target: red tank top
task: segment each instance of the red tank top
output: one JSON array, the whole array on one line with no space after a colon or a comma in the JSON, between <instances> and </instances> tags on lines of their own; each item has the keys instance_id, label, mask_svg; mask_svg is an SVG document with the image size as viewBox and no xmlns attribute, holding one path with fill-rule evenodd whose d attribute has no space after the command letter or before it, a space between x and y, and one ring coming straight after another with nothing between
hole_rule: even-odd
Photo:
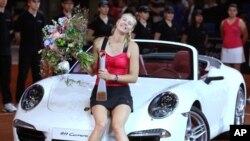
<instances>
[{"instance_id":1,"label":"red tank top","mask_svg":"<svg viewBox=\"0 0 250 141\"><path fill-rule=\"evenodd\" d=\"M127 46L125 46L122 53L114 56L110 56L110 55L106 53L105 51L107 40L107 38L105 38L102 47L101 52L105 52L105 55L106 59L106 67L107 71L111 74L123 75L128 74L129 70L129 59L127 55ZM106 83L107 86L124 86L129 85L126 83L121 83L111 80L107 80ZM99 80L97 77L96 81L96 85L98 84Z\"/></svg>"},{"instance_id":2,"label":"red tank top","mask_svg":"<svg viewBox=\"0 0 250 141\"><path fill-rule=\"evenodd\" d=\"M223 47L228 48L236 48L242 46L243 46L242 40L241 37L241 30L239 26L239 23L240 19L238 18L236 18L234 22L231 24L229 24L226 18L223 22L223 30L224 34L223 43Z\"/></svg>"}]
</instances>

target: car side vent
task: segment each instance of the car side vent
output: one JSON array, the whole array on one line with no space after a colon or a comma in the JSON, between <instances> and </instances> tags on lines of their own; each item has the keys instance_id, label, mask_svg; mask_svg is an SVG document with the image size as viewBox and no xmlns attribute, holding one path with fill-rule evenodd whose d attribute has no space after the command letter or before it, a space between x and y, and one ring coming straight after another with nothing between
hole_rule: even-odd
<instances>
[{"instance_id":1,"label":"car side vent","mask_svg":"<svg viewBox=\"0 0 250 141\"><path fill-rule=\"evenodd\" d=\"M43 132L35 130L24 128L17 127L19 128L16 129L19 141L45 141L46 138Z\"/></svg>"}]
</instances>

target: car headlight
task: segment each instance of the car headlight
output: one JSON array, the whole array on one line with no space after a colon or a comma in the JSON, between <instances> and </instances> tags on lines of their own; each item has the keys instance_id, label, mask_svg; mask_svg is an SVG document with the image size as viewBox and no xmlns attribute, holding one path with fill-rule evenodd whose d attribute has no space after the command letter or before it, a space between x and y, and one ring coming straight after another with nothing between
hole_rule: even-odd
<instances>
[{"instance_id":1,"label":"car headlight","mask_svg":"<svg viewBox=\"0 0 250 141\"><path fill-rule=\"evenodd\" d=\"M168 116L172 114L176 108L178 104L178 98L176 94L169 92L164 92L155 97L151 102L148 108L149 115L154 118L163 118Z\"/></svg>"},{"instance_id":2,"label":"car headlight","mask_svg":"<svg viewBox=\"0 0 250 141\"><path fill-rule=\"evenodd\" d=\"M21 105L22 109L26 110L30 110L37 106L40 102L42 99L44 94L44 90L42 86L37 84L34 85L27 89L24 93L21 101Z\"/></svg>"}]
</instances>

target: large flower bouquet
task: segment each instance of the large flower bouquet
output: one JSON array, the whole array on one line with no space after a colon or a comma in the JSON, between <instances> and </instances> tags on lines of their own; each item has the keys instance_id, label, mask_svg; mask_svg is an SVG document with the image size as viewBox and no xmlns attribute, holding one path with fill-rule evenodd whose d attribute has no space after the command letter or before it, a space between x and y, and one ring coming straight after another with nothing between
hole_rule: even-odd
<instances>
[{"instance_id":1,"label":"large flower bouquet","mask_svg":"<svg viewBox=\"0 0 250 141\"><path fill-rule=\"evenodd\" d=\"M86 34L88 19L87 20L88 14L88 10L83 10L78 6L74 8L74 16L70 18L59 18L57 22L52 20L53 24L51 25L47 25L43 28L44 38L44 48L40 50L41 56L41 65L40 63L41 70L41 74L43 77L54 74L61 74L65 73L69 70L69 66L68 61L73 59L72 57L76 58L79 61L82 68L87 68L93 63L94 59L92 55L87 53L83 49L87 36Z\"/></svg>"}]
</instances>

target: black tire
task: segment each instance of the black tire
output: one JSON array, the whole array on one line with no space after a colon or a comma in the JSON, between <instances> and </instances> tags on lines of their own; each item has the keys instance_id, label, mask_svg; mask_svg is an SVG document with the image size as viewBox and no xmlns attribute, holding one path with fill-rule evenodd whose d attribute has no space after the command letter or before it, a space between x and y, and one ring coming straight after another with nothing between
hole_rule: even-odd
<instances>
[{"instance_id":1,"label":"black tire","mask_svg":"<svg viewBox=\"0 0 250 141\"><path fill-rule=\"evenodd\" d=\"M194 141L209 141L210 139L210 132L208 123L206 118L202 112L201 111L201 110L195 107L192 107L190 112L189 112L187 124L186 131L185 140Z\"/></svg>"}]
</instances>

